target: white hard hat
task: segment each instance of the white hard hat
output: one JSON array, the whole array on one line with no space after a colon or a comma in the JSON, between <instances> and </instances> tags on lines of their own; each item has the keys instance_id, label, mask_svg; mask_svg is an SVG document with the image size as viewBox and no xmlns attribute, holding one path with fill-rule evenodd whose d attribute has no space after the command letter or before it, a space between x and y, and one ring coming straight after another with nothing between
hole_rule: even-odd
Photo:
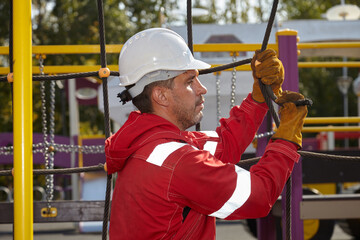
<instances>
[{"instance_id":1,"label":"white hard hat","mask_svg":"<svg viewBox=\"0 0 360 240\"><path fill-rule=\"evenodd\" d=\"M193 55L182 37L178 34L171 30L163 28L154 28L142 31L136 34L125 43L120 53L119 58L120 86L128 86L134 84L136 85L129 89L130 96L134 97L141 93L146 85L152 82L162 80L166 80L181 74L187 70L209 68L210 65L202 61L194 59Z\"/></svg>"}]
</instances>

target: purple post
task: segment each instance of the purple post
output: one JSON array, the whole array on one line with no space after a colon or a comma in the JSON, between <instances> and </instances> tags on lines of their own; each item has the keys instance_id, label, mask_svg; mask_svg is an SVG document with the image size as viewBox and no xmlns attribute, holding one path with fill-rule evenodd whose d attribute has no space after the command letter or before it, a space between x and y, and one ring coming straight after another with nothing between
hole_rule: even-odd
<instances>
[{"instance_id":1,"label":"purple post","mask_svg":"<svg viewBox=\"0 0 360 240\"><path fill-rule=\"evenodd\" d=\"M257 219L257 238L260 240L275 240L276 238L276 230L274 216L271 215L273 214L269 214L269 215L263 218L261 218ZM257 142L256 156L262 156L268 143L268 138L266 137L264 138L259 138ZM269 131L268 122L271 118L268 114L264 119L258 131L258 133L264 133Z\"/></svg>"},{"instance_id":2,"label":"purple post","mask_svg":"<svg viewBox=\"0 0 360 240\"><path fill-rule=\"evenodd\" d=\"M277 32L277 35L279 58L282 62L284 66L285 72L285 80L283 86L283 90L288 90L298 92L299 90L298 56L297 45L298 38L297 37L297 31L287 29ZM293 169L292 178L291 201L291 240L303 240L304 238L303 222L300 218L300 203L302 200L302 171L301 158ZM286 226L286 205L284 200L282 202L282 213L283 239L286 239L286 228L283 226ZM282 195L282 199L286 198L286 188L284 188Z\"/></svg>"}]
</instances>

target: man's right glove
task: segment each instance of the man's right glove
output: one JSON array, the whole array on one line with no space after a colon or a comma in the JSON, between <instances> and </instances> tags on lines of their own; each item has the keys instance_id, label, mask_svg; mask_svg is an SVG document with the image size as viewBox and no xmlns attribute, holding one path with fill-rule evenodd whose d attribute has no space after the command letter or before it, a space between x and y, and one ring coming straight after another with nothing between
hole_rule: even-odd
<instances>
[{"instance_id":1,"label":"man's right glove","mask_svg":"<svg viewBox=\"0 0 360 240\"><path fill-rule=\"evenodd\" d=\"M280 97L276 101L281 107L279 111L280 117L280 124L278 129L271 139L282 139L296 144L300 149L302 146L302 135L301 133L307 112L307 106L296 106L293 102L305 98L302 94L294 92L288 91L283 91Z\"/></svg>"}]
</instances>

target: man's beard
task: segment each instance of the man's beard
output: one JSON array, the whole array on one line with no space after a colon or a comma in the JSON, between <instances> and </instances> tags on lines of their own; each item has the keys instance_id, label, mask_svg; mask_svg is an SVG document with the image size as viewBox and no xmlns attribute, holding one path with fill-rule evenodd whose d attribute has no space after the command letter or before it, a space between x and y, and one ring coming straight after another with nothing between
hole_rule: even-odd
<instances>
[{"instance_id":1,"label":"man's beard","mask_svg":"<svg viewBox=\"0 0 360 240\"><path fill-rule=\"evenodd\" d=\"M204 98L200 96L199 100L196 101L194 106L190 107L191 106L184 106L184 103L180 101L180 99L175 95L174 94L174 98L176 101L177 105L173 108L173 112L177 118L177 122L184 128L182 129L187 129L193 126L201 121L203 117L203 114L200 110L197 114L196 112L196 107L200 105L204 100Z\"/></svg>"}]
</instances>

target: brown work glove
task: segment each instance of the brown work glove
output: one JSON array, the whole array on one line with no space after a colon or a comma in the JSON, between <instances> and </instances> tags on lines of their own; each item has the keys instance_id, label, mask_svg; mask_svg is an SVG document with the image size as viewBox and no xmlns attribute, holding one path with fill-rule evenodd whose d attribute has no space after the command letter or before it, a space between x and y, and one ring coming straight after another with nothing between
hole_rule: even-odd
<instances>
[{"instance_id":1,"label":"brown work glove","mask_svg":"<svg viewBox=\"0 0 360 240\"><path fill-rule=\"evenodd\" d=\"M276 101L281 106L279 111L280 117L280 125L276 132L272 137L272 139L282 139L296 144L300 149L302 146L302 136L301 132L307 113L307 106L296 106L293 102L305 98L302 94L294 92L288 91L284 91L281 95Z\"/></svg>"},{"instance_id":2,"label":"brown work glove","mask_svg":"<svg viewBox=\"0 0 360 240\"><path fill-rule=\"evenodd\" d=\"M252 94L252 98L256 101L261 103L265 101L259 85L258 79L260 78L262 82L266 85L270 85L275 95L278 96L280 95L282 91L281 86L284 80L284 69L281 61L277 58L275 50L268 49L260 53L260 50L256 50L253 59L252 57L251 65L254 81Z\"/></svg>"}]
</instances>

